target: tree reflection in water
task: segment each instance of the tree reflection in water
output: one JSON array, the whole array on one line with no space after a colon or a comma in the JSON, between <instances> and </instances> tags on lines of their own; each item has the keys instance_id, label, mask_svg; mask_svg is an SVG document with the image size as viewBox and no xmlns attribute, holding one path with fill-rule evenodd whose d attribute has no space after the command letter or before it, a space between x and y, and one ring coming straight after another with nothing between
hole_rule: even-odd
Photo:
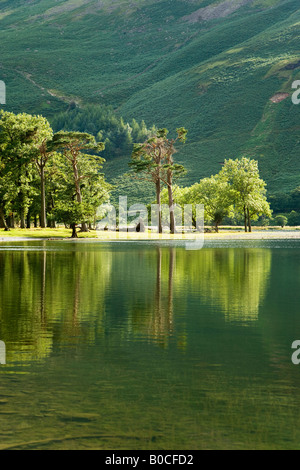
<instances>
[{"instance_id":1,"label":"tree reflection in water","mask_svg":"<svg viewBox=\"0 0 300 470\"><path fill-rule=\"evenodd\" d=\"M8 354L10 360L23 362L48 357L55 344L60 347L68 346L77 347L87 343L94 344L98 338L117 335L121 341L150 341L167 349L171 338L175 339L177 348L185 350L187 343L186 323L189 319L189 301L194 298L199 314L205 304L215 316L222 313L228 322L238 322L244 325L252 324L258 320L259 308L266 292L271 266L271 250L264 249L206 248L192 253L180 248L170 247L137 247L119 250L110 245L103 249L96 247L89 249L74 246L70 249L57 249L44 243L40 246L35 245L36 249L4 251L0 252L0 312L1 338L9 345Z\"/></svg>"}]
</instances>

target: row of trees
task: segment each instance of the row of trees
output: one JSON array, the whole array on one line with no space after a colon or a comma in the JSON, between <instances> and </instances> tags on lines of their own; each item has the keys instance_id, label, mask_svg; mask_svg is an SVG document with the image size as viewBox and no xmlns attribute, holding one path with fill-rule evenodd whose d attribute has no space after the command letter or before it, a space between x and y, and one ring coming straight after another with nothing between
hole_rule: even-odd
<instances>
[{"instance_id":1,"label":"row of trees","mask_svg":"<svg viewBox=\"0 0 300 470\"><path fill-rule=\"evenodd\" d=\"M170 228L171 233L175 233L175 206L177 205L183 208L185 204L203 204L205 208L205 217L207 221L212 221L217 231L220 224L225 217L241 214L244 220L245 231L252 231L252 221L261 216L271 217L271 210L266 195L266 184L260 177L257 161L246 158L231 160L226 160L222 169L217 175L206 178L190 187L184 187L174 186L174 182L178 180L186 171L184 167L174 162L175 146L176 142L185 143L188 130L180 127L177 131L177 137L173 139L167 139L168 131L164 129L158 130L154 136L143 143L135 145L130 165L134 172L141 178L152 181L155 185L156 191L156 202L159 208L159 233L162 233L162 204L169 204Z\"/></svg>"},{"instance_id":2,"label":"row of trees","mask_svg":"<svg viewBox=\"0 0 300 470\"><path fill-rule=\"evenodd\" d=\"M96 213L97 207L108 200L110 185L106 182L101 170L104 160L99 154L104 148L104 144L97 142L94 136L87 133L77 132L62 132L54 133L48 121L43 116L33 116L26 114L17 114L1 111L0 118L0 222L5 231L14 227L16 215L20 222L21 229L30 226L31 217L36 220L39 215L40 225L43 229L47 224L46 215L48 215L48 226L53 226L55 220L70 225L73 237L77 237L76 228L77 223L81 222L81 229L86 232Z\"/></svg>"},{"instance_id":3,"label":"row of trees","mask_svg":"<svg viewBox=\"0 0 300 470\"><path fill-rule=\"evenodd\" d=\"M99 155L105 148L105 143L97 141L95 136L86 132L61 131L54 133L48 121L44 117L0 111L0 225L6 230L14 227L16 215L22 228L29 227L32 219L36 225L38 216L42 228L55 226L55 221L64 223L72 228L72 236L77 237L76 226L81 223L81 231L88 231L94 221L98 207L109 200L109 193L112 188L105 180L101 170L105 160ZM169 204L170 232L176 232L175 215L176 205L182 207L186 204L203 204L205 208L205 219L213 222L217 231L224 218L236 215L243 217L246 232L252 230L252 221L260 216L271 217L271 209L266 197L266 183L260 178L257 161L246 158L234 160L226 160L220 172L189 187L179 187L177 182L186 172L184 166L175 161L177 146L186 142L187 130L182 126L176 130L176 137L169 138L167 129L152 129L151 134L142 143L134 144L130 166L137 178L150 181L155 185L156 201L159 208L159 234L163 231L162 204ZM145 137L144 131L136 137Z\"/></svg>"},{"instance_id":4,"label":"row of trees","mask_svg":"<svg viewBox=\"0 0 300 470\"><path fill-rule=\"evenodd\" d=\"M252 232L252 221L257 219L260 216L271 217L272 213L266 195L266 184L260 177L257 161L245 158L233 160L232 159L226 160L220 172L216 175L204 179L188 188L178 188L178 193L177 198L179 204L191 204L193 203L204 204L205 210L205 219L213 223L217 232L220 225L225 218L232 217L243 218L245 231Z\"/></svg>"}]
</instances>

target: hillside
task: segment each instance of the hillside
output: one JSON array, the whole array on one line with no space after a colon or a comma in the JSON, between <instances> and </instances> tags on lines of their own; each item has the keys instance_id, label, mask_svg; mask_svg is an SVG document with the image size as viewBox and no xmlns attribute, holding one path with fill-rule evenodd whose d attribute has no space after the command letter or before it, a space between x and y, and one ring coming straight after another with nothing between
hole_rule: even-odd
<instances>
[{"instance_id":1,"label":"hillside","mask_svg":"<svg viewBox=\"0 0 300 470\"><path fill-rule=\"evenodd\" d=\"M67 110L72 102L81 107L87 104L112 105L118 115L129 121L134 118L140 122L144 120L147 126L168 127L172 133L178 127L184 126L189 130L188 141L177 156L189 170L185 182L192 183L207 175L218 172L224 159L245 155L258 159L262 176L266 179L270 193L285 193L299 185L300 161L298 153L300 128L299 121L300 106L293 105L291 99L293 81L300 78L300 56L298 43L300 19L299 0L170 0L74 0L62 1L34 0L28 1L2 0L0 4L0 38L1 44L0 77L7 84L7 103L5 109L43 114L51 119L59 112ZM117 158L107 164L107 176L114 177L128 170L128 156Z\"/></svg>"}]
</instances>

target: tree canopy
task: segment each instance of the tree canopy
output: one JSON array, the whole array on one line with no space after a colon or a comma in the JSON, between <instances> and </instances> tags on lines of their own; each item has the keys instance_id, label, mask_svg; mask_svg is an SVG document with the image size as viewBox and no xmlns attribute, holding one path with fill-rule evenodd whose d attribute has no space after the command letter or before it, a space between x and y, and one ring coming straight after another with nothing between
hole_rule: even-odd
<instances>
[{"instance_id":1,"label":"tree canopy","mask_svg":"<svg viewBox=\"0 0 300 470\"><path fill-rule=\"evenodd\" d=\"M251 220L256 218L261 215L271 216L270 206L266 197L266 183L260 178L258 166L258 162L255 160L243 157L244 158L234 160L230 159L225 161L224 165L220 173L220 180L228 183L231 188L231 198L237 212L243 214L244 220L245 231L251 231Z\"/></svg>"},{"instance_id":2,"label":"tree canopy","mask_svg":"<svg viewBox=\"0 0 300 470\"><path fill-rule=\"evenodd\" d=\"M46 226L46 213L49 220L55 219L71 225L75 237L75 226L81 221L83 230L87 230L87 223L91 223L96 212L97 206L108 199L111 187L105 180L104 176L100 171L105 160L98 155L104 148L104 143L96 141L95 137L87 133L75 132L61 132L54 134L49 122L43 116L32 116L28 114L16 114L2 111L0 115L0 223L7 230L14 225L15 216L19 217L21 229L30 226L30 217L39 215L41 228Z\"/></svg>"}]
</instances>

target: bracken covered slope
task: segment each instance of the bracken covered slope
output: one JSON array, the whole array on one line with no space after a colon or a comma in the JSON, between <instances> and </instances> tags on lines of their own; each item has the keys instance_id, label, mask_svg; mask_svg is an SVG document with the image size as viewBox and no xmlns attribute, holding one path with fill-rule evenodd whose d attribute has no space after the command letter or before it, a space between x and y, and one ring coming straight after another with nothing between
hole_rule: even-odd
<instances>
[{"instance_id":1,"label":"bracken covered slope","mask_svg":"<svg viewBox=\"0 0 300 470\"><path fill-rule=\"evenodd\" d=\"M300 169L299 147L300 133L300 106L292 104L292 82L300 78L300 58L299 35L300 17L299 0L166 0L71 0L63 1L33 0L29 1L1 0L0 5L0 77L7 85L7 110L43 113L50 118L59 111L66 110L72 100L82 107L85 103L110 104L125 119L145 120L146 124L167 127L173 133L177 127L185 126L189 130L188 141L177 157L189 168L185 183L192 183L202 177L218 172L225 158L235 158L244 155L258 159L262 176L266 179L270 193L287 192L299 185ZM108 173L116 175L128 170L128 157L116 159L108 164Z\"/></svg>"}]
</instances>

